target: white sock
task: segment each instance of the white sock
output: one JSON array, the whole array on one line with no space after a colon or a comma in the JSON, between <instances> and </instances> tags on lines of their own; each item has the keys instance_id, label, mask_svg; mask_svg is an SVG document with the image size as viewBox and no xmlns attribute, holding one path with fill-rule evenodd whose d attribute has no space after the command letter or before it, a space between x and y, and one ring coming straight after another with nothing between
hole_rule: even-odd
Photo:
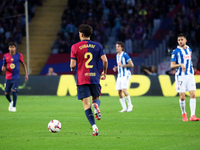
<instances>
[{"instance_id":1,"label":"white sock","mask_svg":"<svg viewBox=\"0 0 200 150\"><path fill-rule=\"evenodd\" d=\"M93 126L92 124L93 131L95 131L96 127L98 129L95 123Z\"/></svg>"},{"instance_id":2,"label":"white sock","mask_svg":"<svg viewBox=\"0 0 200 150\"><path fill-rule=\"evenodd\" d=\"M130 96L131 95L125 97L125 98L127 102L128 106L131 106L132 104Z\"/></svg>"},{"instance_id":3,"label":"white sock","mask_svg":"<svg viewBox=\"0 0 200 150\"><path fill-rule=\"evenodd\" d=\"M196 99L194 98L190 98L190 104L191 116L194 115L195 115L196 105Z\"/></svg>"},{"instance_id":4,"label":"white sock","mask_svg":"<svg viewBox=\"0 0 200 150\"><path fill-rule=\"evenodd\" d=\"M123 109L123 110L127 110L127 107L125 102L125 98L121 98L119 99L121 104L121 105Z\"/></svg>"},{"instance_id":5,"label":"white sock","mask_svg":"<svg viewBox=\"0 0 200 150\"><path fill-rule=\"evenodd\" d=\"M186 113L185 108L185 100L183 101L182 102L179 98L180 109L181 107L182 114Z\"/></svg>"}]
</instances>

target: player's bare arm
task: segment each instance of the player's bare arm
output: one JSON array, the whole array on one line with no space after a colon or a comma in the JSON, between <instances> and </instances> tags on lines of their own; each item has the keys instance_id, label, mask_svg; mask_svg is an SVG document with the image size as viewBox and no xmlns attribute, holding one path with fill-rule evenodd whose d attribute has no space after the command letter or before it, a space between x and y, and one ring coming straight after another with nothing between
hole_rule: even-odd
<instances>
[{"instance_id":1,"label":"player's bare arm","mask_svg":"<svg viewBox=\"0 0 200 150\"><path fill-rule=\"evenodd\" d=\"M134 67L134 65L131 59L127 62L129 63L125 65L121 65L123 64L120 62L117 64L122 67L130 68Z\"/></svg>"},{"instance_id":2,"label":"player's bare arm","mask_svg":"<svg viewBox=\"0 0 200 150\"><path fill-rule=\"evenodd\" d=\"M106 55L102 55L101 58L103 62L103 71L101 75L102 75L102 78L100 79L105 80L106 78L107 71L108 65L108 61Z\"/></svg>"},{"instance_id":3,"label":"player's bare arm","mask_svg":"<svg viewBox=\"0 0 200 150\"><path fill-rule=\"evenodd\" d=\"M2 71L6 71L6 66L7 65L3 64L2 69Z\"/></svg>"},{"instance_id":4,"label":"player's bare arm","mask_svg":"<svg viewBox=\"0 0 200 150\"><path fill-rule=\"evenodd\" d=\"M144 69L144 70L149 76L151 73L148 69Z\"/></svg>"},{"instance_id":5,"label":"player's bare arm","mask_svg":"<svg viewBox=\"0 0 200 150\"><path fill-rule=\"evenodd\" d=\"M114 72L118 71L117 70L117 66L114 66L113 69Z\"/></svg>"},{"instance_id":6,"label":"player's bare arm","mask_svg":"<svg viewBox=\"0 0 200 150\"><path fill-rule=\"evenodd\" d=\"M24 69L25 75L25 81L28 81L28 76L26 64L23 62L22 64Z\"/></svg>"},{"instance_id":7,"label":"player's bare arm","mask_svg":"<svg viewBox=\"0 0 200 150\"><path fill-rule=\"evenodd\" d=\"M71 71L74 71L76 67L76 60L75 59L71 59L70 65Z\"/></svg>"},{"instance_id":8,"label":"player's bare arm","mask_svg":"<svg viewBox=\"0 0 200 150\"><path fill-rule=\"evenodd\" d=\"M177 68L182 67L183 71L186 72L186 68L184 64L175 64L177 63L172 61L171 64L171 69L173 69Z\"/></svg>"}]
</instances>

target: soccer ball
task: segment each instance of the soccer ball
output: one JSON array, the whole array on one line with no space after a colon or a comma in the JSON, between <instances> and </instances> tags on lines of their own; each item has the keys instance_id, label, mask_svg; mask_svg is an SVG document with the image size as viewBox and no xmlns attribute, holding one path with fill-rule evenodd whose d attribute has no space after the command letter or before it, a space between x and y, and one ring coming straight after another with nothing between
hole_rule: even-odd
<instances>
[{"instance_id":1,"label":"soccer ball","mask_svg":"<svg viewBox=\"0 0 200 150\"><path fill-rule=\"evenodd\" d=\"M57 120L51 120L48 125L48 128L50 132L56 133L60 131L61 129L61 123Z\"/></svg>"}]
</instances>

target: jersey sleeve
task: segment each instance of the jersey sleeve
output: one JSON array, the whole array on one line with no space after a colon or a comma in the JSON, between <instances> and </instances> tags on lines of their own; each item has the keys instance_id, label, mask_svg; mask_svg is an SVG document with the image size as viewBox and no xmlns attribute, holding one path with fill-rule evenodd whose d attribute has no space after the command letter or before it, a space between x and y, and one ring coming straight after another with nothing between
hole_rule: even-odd
<instances>
[{"instance_id":1,"label":"jersey sleeve","mask_svg":"<svg viewBox=\"0 0 200 150\"><path fill-rule=\"evenodd\" d=\"M100 57L105 54L105 53L101 44L99 44L100 46Z\"/></svg>"},{"instance_id":2,"label":"jersey sleeve","mask_svg":"<svg viewBox=\"0 0 200 150\"><path fill-rule=\"evenodd\" d=\"M189 48L191 56L192 58L192 50L193 49Z\"/></svg>"},{"instance_id":3,"label":"jersey sleeve","mask_svg":"<svg viewBox=\"0 0 200 150\"><path fill-rule=\"evenodd\" d=\"M131 61L131 59L127 53L125 53L124 56L126 62L128 62L130 59Z\"/></svg>"},{"instance_id":4,"label":"jersey sleeve","mask_svg":"<svg viewBox=\"0 0 200 150\"><path fill-rule=\"evenodd\" d=\"M72 45L71 50L71 59L75 59L76 61L77 57L76 50L74 45Z\"/></svg>"},{"instance_id":5,"label":"jersey sleeve","mask_svg":"<svg viewBox=\"0 0 200 150\"><path fill-rule=\"evenodd\" d=\"M19 59L22 64L24 61L23 56L24 55L20 54L20 59Z\"/></svg>"},{"instance_id":6,"label":"jersey sleeve","mask_svg":"<svg viewBox=\"0 0 200 150\"><path fill-rule=\"evenodd\" d=\"M177 60L177 52L174 50L172 53L171 58L171 62L176 62Z\"/></svg>"},{"instance_id":7,"label":"jersey sleeve","mask_svg":"<svg viewBox=\"0 0 200 150\"><path fill-rule=\"evenodd\" d=\"M3 65L7 64L6 63L5 54L3 57Z\"/></svg>"}]
</instances>

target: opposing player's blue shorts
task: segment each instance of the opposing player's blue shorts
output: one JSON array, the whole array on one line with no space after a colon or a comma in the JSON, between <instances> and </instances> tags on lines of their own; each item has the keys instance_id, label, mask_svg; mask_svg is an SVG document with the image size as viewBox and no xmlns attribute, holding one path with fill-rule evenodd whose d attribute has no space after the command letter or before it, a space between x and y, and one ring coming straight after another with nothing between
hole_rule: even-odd
<instances>
[{"instance_id":1,"label":"opposing player's blue shorts","mask_svg":"<svg viewBox=\"0 0 200 150\"><path fill-rule=\"evenodd\" d=\"M18 92L18 88L20 80L18 79L12 79L10 80L6 80L5 83L5 92L6 92L10 93L11 89L16 91L17 92Z\"/></svg>"},{"instance_id":2,"label":"opposing player's blue shorts","mask_svg":"<svg viewBox=\"0 0 200 150\"><path fill-rule=\"evenodd\" d=\"M81 85L77 85L77 91L78 99L81 100L88 97L93 96L95 98L100 96L101 94L101 85L99 84L85 84Z\"/></svg>"}]
</instances>

